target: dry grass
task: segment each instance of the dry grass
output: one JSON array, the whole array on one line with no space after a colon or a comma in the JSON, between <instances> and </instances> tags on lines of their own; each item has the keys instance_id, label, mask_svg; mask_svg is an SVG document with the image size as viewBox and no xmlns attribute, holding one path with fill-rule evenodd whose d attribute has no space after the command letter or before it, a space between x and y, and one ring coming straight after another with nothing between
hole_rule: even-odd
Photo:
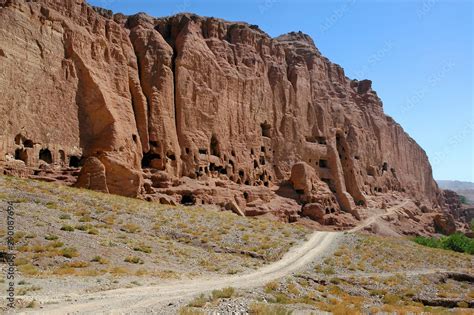
<instances>
[{"instance_id":1,"label":"dry grass","mask_svg":"<svg viewBox=\"0 0 474 315\"><path fill-rule=\"evenodd\" d=\"M37 276L91 274L95 272L104 273L102 265L107 265L107 274L140 274L144 276L170 270L175 275L192 275L203 273L233 274L257 268L270 261L278 260L293 244L303 240L309 231L302 227L275 222L240 217L230 212L222 212L202 207L172 207L144 201L53 184L4 176L0 176L0 206L5 206L7 201L13 202L17 214L15 239L20 265L26 265L34 259L37 268L23 267L26 273ZM81 261L92 262L89 266L74 271L60 265L63 258ZM136 258L124 261L129 257ZM143 268L147 273L139 270Z\"/></svg>"},{"instance_id":2,"label":"dry grass","mask_svg":"<svg viewBox=\"0 0 474 315\"><path fill-rule=\"evenodd\" d=\"M472 256L439 250L434 250L413 244L410 240L401 238L386 238L373 236L347 235L343 244L331 255L303 273L283 280L267 283L261 290L266 300L291 310L297 305L310 309L330 312L334 314L374 314L379 313L416 314L426 313L441 314L468 314L461 308L451 309L427 307L415 300L417 296L427 296L458 299L462 301L457 307L463 307L474 296L472 284L451 280L441 281L438 274L420 275L405 275L405 271L421 270L441 267L454 270L468 270L473 263ZM258 305L256 312L268 305L256 302L252 305ZM254 299L253 294L249 298Z\"/></svg>"}]
</instances>

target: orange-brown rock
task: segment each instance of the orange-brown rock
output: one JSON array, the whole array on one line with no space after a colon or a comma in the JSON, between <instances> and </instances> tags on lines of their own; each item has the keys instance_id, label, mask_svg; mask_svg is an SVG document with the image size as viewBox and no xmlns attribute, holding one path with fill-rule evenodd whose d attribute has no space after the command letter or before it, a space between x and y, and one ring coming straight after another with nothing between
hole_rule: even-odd
<instances>
[{"instance_id":1,"label":"orange-brown rock","mask_svg":"<svg viewBox=\"0 0 474 315\"><path fill-rule=\"evenodd\" d=\"M371 195L400 193L433 210L440 207L440 193L434 180L426 154L393 119L383 113L382 103L368 80L349 80L342 68L321 55L310 36L293 32L273 39L256 26L187 14L158 19L141 14L130 17L91 7L82 0L1 0L0 5L0 124L4 127L0 134L0 160L22 160L28 167L35 168L41 163L77 168L85 162L77 185L129 196L155 195L152 200L162 200L164 195L179 195L192 203L196 197L206 203L214 202L245 214L280 213L290 221L297 218L296 209L301 210L301 203L312 203L330 213L344 211L357 216ZM276 187L291 177L295 189L303 192L301 196L283 197ZM200 183L217 183L211 188Z\"/></svg>"}]
</instances>

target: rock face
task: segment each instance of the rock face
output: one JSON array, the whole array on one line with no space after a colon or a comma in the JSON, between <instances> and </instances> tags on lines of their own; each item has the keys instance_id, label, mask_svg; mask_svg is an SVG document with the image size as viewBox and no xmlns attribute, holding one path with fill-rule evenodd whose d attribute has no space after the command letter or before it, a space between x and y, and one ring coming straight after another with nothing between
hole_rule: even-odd
<instances>
[{"instance_id":1,"label":"rock face","mask_svg":"<svg viewBox=\"0 0 474 315\"><path fill-rule=\"evenodd\" d=\"M273 39L256 26L187 14L158 19L141 14L129 17L89 6L82 0L0 0L0 122L4 127L0 133L0 160L22 160L28 167L36 167L41 163L75 167L86 161L77 185L128 196L138 196L152 192L151 175L159 171L172 178L188 177L195 180L218 178L246 186L271 187L291 178L296 190L301 191L298 202L314 204L309 213L345 211L357 215L357 208L366 206L368 196L396 192L404 194L432 209L440 205L440 193L432 177L431 168L425 153L394 120L383 113L382 103L373 90L369 80L356 81L347 79L342 68L321 55L310 36L294 32ZM228 200L244 212L250 201L235 196Z\"/></svg>"}]
</instances>

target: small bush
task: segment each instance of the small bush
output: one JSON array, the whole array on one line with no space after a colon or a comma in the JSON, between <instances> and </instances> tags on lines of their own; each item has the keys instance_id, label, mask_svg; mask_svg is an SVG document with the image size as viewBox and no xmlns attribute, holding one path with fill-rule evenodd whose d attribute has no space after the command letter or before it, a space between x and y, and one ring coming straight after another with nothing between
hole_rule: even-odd
<instances>
[{"instance_id":1,"label":"small bush","mask_svg":"<svg viewBox=\"0 0 474 315\"><path fill-rule=\"evenodd\" d=\"M134 251L138 251L146 253L151 253L152 251L151 247L149 246L144 245L140 245L133 248Z\"/></svg>"},{"instance_id":2,"label":"small bush","mask_svg":"<svg viewBox=\"0 0 474 315\"><path fill-rule=\"evenodd\" d=\"M107 264L108 262L108 260L100 256L96 256L90 261L95 262L96 262L100 264Z\"/></svg>"},{"instance_id":3,"label":"small bush","mask_svg":"<svg viewBox=\"0 0 474 315\"><path fill-rule=\"evenodd\" d=\"M208 301L208 298L203 294L201 294L201 295L192 300L188 305L189 307L193 307L200 308L204 307Z\"/></svg>"},{"instance_id":4,"label":"small bush","mask_svg":"<svg viewBox=\"0 0 474 315\"><path fill-rule=\"evenodd\" d=\"M139 226L133 223L128 223L124 225L121 228L122 231L133 234L136 233L140 232L141 230Z\"/></svg>"},{"instance_id":5,"label":"small bush","mask_svg":"<svg viewBox=\"0 0 474 315\"><path fill-rule=\"evenodd\" d=\"M93 227L91 228L87 231L88 234L93 235L97 235L99 234L99 230Z\"/></svg>"},{"instance_id":6,"label":"small bush","mask_svg":"<svg viewBox=\"0 0 474 315\"><path fill-rule=\"evenodd\" d=\"M58 239L58 236L54 235L47 235L46 234L45 239L49 241L54 241Z\"/></svg>"},{"instance_id":7,"label":"small bush","mask_svg":"<svg viewBox=\"0 0 474 315\"><path fill-rule=\"evenodd\" d=\"M36 300L33 300L29 302L26 306L26 308L34 308L38 305L37 304Z\"/></svg>"},{"instance_id":8,"label":"small bush","mask_svg":"<svg viewBox=\"0 0 474 315\"><path fill-rule=\"evenodd\" d=\"M71 258L79 256L77 249L76 249L72 247L68 247L61 250L61 254L62 256L67 258Z\"/></svg>"},{"instance_id":9,"label":"small bush","mask_svg":"<svg viewBox=\"0 0 474 315\"><path fill-rule=\"evenodd\" d=\"M124 261L128 263L139 264L143 264L144 262L141 258L134 256L128 256L130 257L126 257Z\"/></svg>"},{"instance_id":10,"label":"small bush","mask_svg":"<svg viewBox=\"0 0 474 315\"><path fill-rule=\"evenodd\" d=\"M33 276L33 275L37 275L39 273L37 268L34 265L30 264L26 264L24 265L18 266L18 270L23 274Z\"/></svg>"},{"instance_id":11,"label":"small bush","mask_svg":"<svg viewBox=\"0 0 474 315\"><path fill-rule=\"evenodd\" d=\"M230 298L234 295L235 291L235 289L231 287L230 287L220 290L216 290L212 291L212 299L214 300L226 298Z\"/></svg>"},{"instance_id":12,"label":"small bush","mask_svg":"<svg viewBox=\"0 0 474 315\"><path fill-rule=\"evenodd\" d=\"M52 243L48 244L48 247L56 248L60 248L60 247L64 246L64 243L59 241L53 241L55 242L50 242Z\"/></svg>"},{"instance_id":13,"label":"small bush","mask_svg":"<svg viewBox=\"0 0 474 315\"><path fill-rule=\"evenodd\" d=\"M72 232L76 229L73 226L69 225L65 225L61 227L62 232L63 231Z\"/></svg>"},{"instance_id":14,"label":"small bush","mask_svg":"<svg viewBox=\"0 0 474 315\"><path fill-rule=\"evenodd\" d=\"M271 293L277 290L279 286L279 283L275 281L274 281L267 283L264 288L265 292L267 293Z\"/></svg>"},{"instance_id":15,"label":"small bush","mask_svg":"<svg viewBox=\"0 0 474 315\"><path fill-rule=\"evenodd\" d=\"M90 264L88 262L82 261L73 261L75 262L70 262L66 264L67 267L76 268L85 268L89 266Z\"/></svg>"},{"instance_id":16,"label":"small bush","mask_svg":"<svg viewBox=\"0 0 474 315\"><path fill-rule=\"evenodd\" d=\"M62 220L70 220L71 218L72 217L68 214L63 214L58 217Z\"/></svg>"}]
</instances>

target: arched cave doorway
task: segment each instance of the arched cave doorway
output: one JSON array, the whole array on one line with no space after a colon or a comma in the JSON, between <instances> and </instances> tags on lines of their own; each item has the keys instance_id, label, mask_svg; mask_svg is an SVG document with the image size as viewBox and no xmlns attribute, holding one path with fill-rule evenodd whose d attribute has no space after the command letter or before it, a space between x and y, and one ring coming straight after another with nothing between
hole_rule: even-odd
<instances>
[{"instance_id":1,"label":"arched cave doorway","mask_svg":"<svg viewBox=\"0 0 474 315\"><path fill-rule=\"evenodd\" d=\"M53 162L51 151L48 149L41 149L39 153L39 159L42 160L47 163L50 164Z\"/></svg>"}]
</instances>

